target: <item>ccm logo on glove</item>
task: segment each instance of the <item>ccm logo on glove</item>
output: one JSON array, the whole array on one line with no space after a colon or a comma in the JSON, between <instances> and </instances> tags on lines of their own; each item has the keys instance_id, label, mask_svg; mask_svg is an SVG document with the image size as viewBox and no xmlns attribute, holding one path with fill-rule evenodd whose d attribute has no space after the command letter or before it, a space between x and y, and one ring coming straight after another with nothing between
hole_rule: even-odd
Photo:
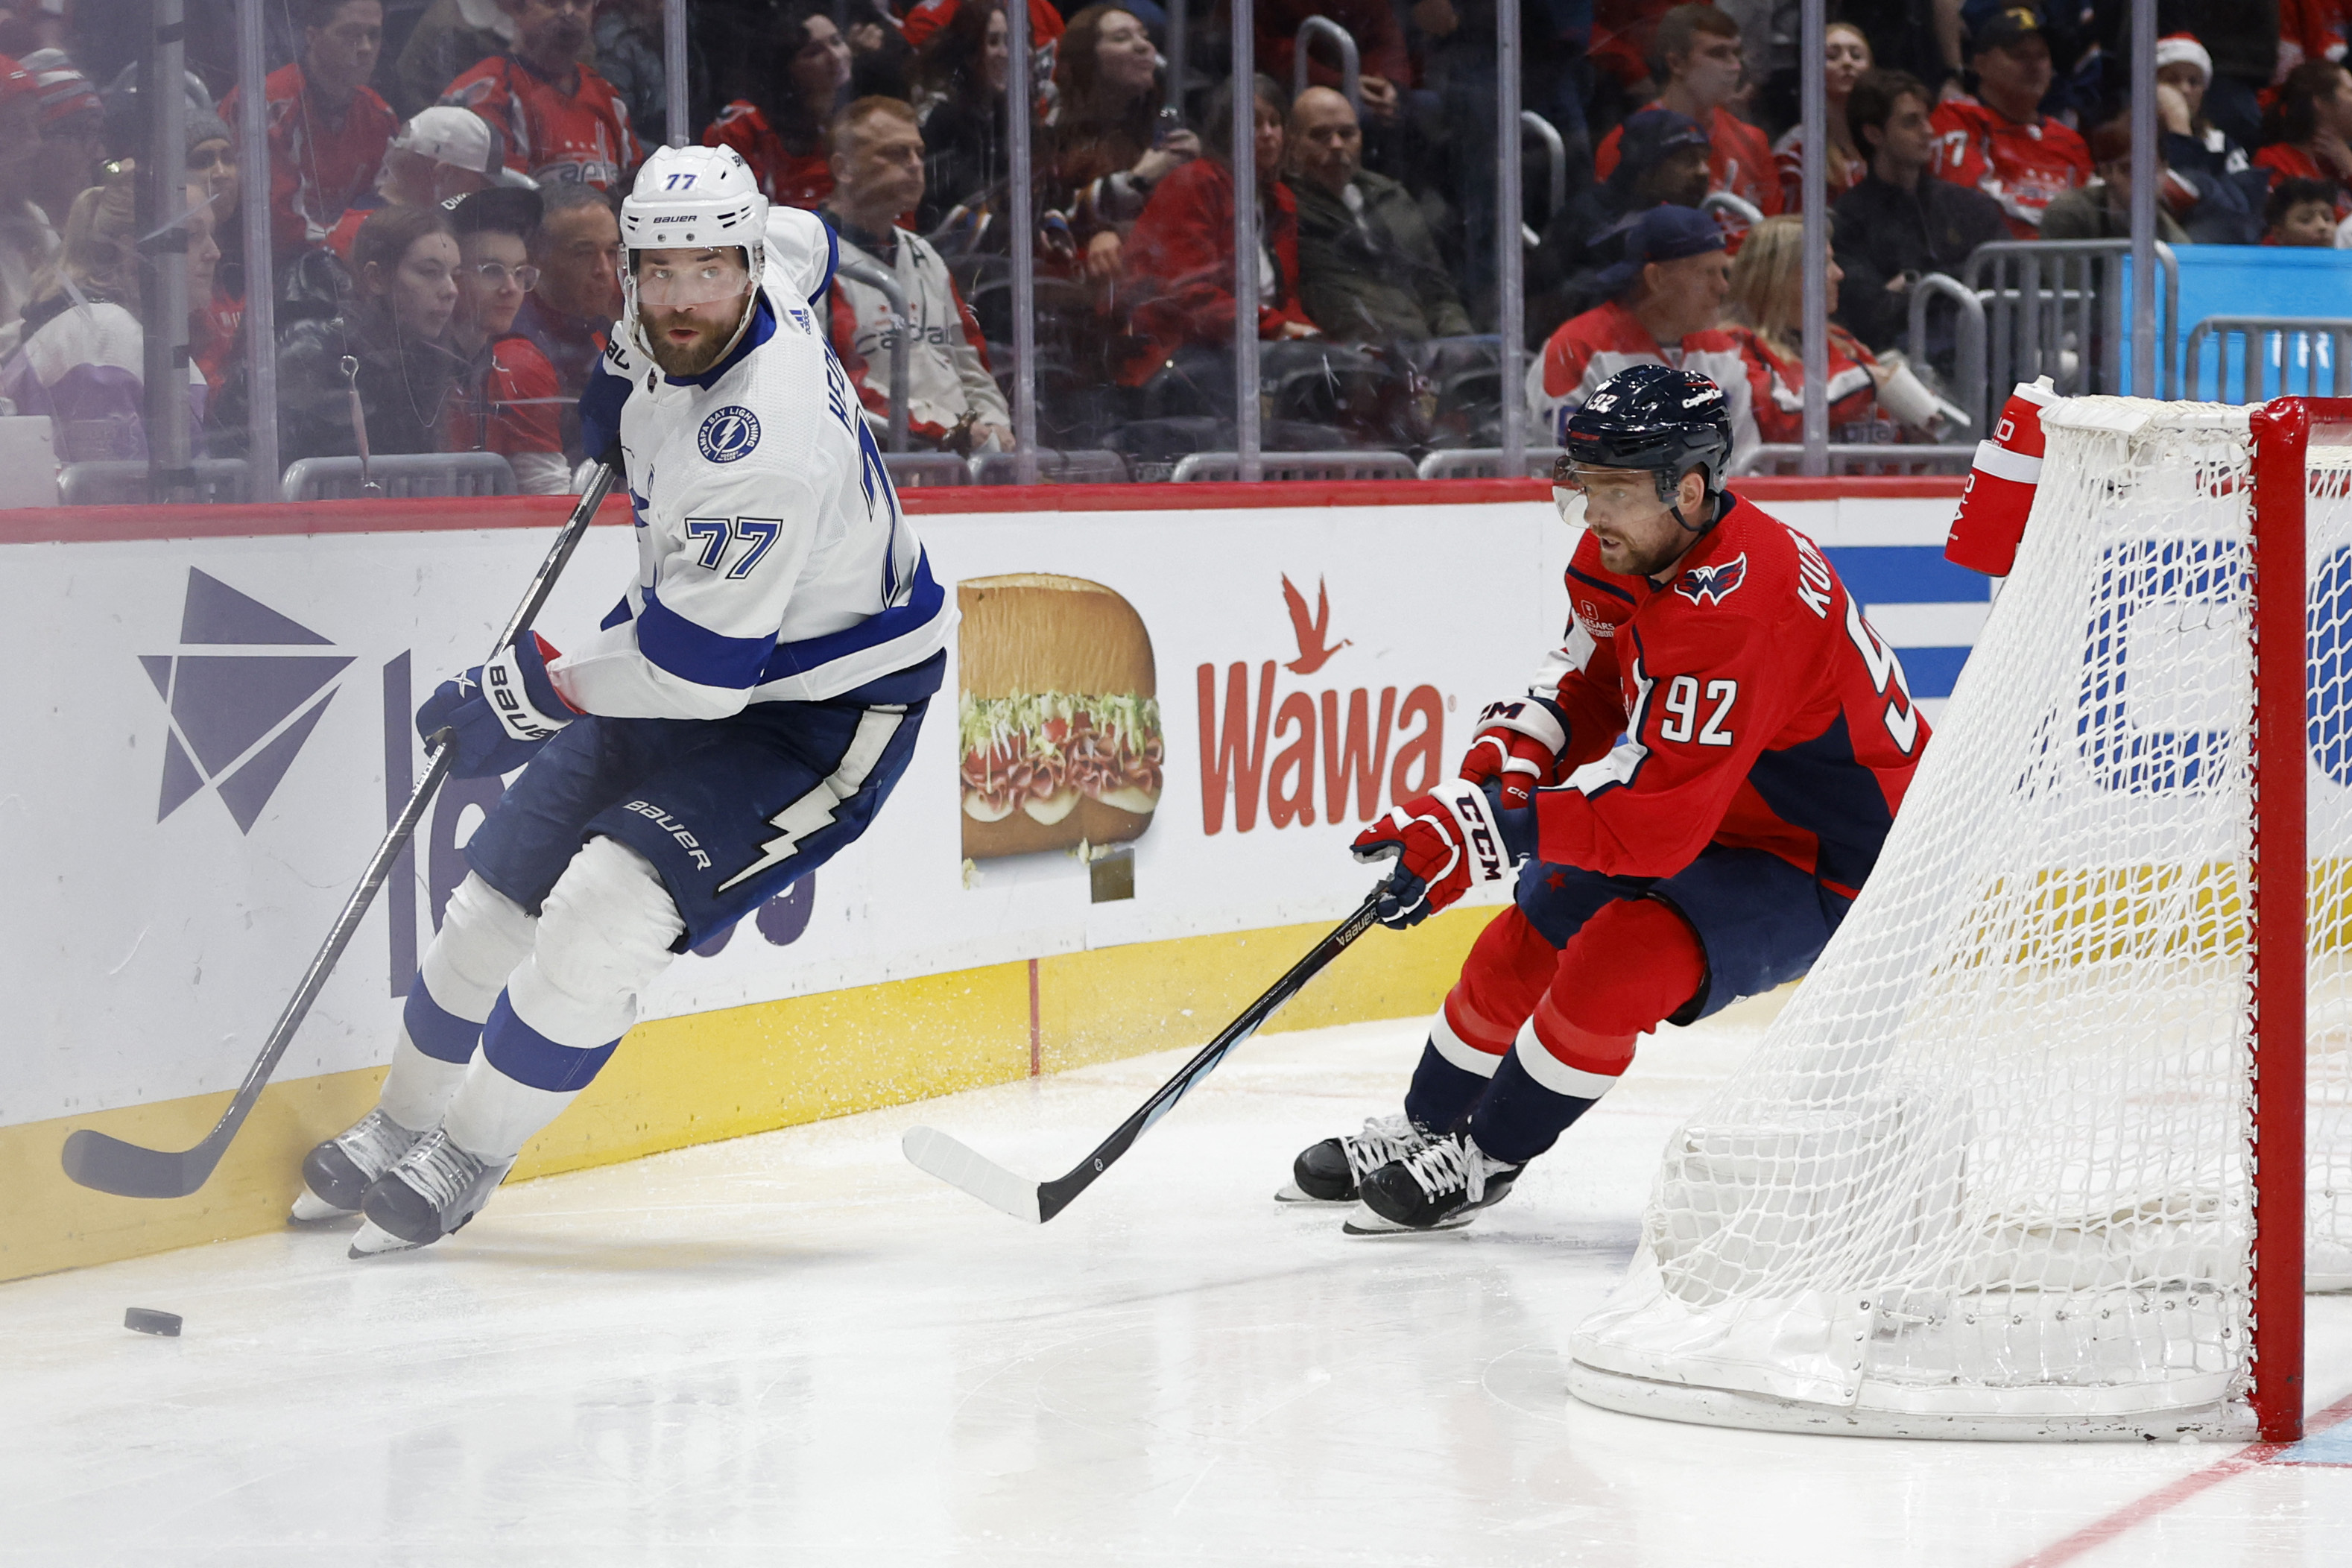
<instances>
[{"instance_id":1,"label":"ccm logo on glove","mask_svg":"<svg viewBox=\"0 0 2352 1568\"><path fill-rule=\"evenodd\" d=\"M1532 809L1497 809L1482 786L1457 779L1396 807L1359 835L1351 847L1356 858L1366 863L1393 858L1398 861L1382 890L1379 916L1382 923L1402 930L1451 905L1471 888L1504 880L1516 861L1532 850L1535 830Z\"/></svg>"}]
</instances>

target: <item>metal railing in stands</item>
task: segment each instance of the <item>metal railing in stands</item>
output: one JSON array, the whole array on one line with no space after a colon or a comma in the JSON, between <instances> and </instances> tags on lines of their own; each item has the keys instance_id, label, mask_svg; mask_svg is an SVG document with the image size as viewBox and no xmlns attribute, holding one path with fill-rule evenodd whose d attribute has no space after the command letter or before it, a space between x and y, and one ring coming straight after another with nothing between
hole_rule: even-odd
<instances>
[{"instance_id":1,"label":"metal railing in stands","mask_svg":"<svg viewBox=\"0 0 2352 1568\"><path fill-rule=\"evenodd\" d=\"M1711 214L1727 214L1748 228L1763 222L1764 214L1759 209L1741 197L1728 191L1717 191L1709 194L1700 204L1700 210Z\"/></svg>"},{"instance_id":2,"label":"metal railing in stands","mask_svg":"<svg viewBox=\"0 0 2352 1568\"><path fill-rule=\"evenodd\" d=\"M1931 273L1920 277L1911 288L1908 311L1907 354L1915 372L1925 377L1929 370L1927 314L1932 299L1948 299L1955 307L1955 363L1947 384L1947 399L1968 413L1972 431L1988 430L1986 349L1987 321L1984 304L1976 292L1948 274Z\"/></svg>"},{"instance_id":3,"label":"metal railing in stands","mask_svg":"<svg viewBox=\"0 0 2352 1568\"><path fill-rule=\"evenodd\" d=\"M913 328L907 294L898 280L884 269L863 261L843 260L837 266L837 274L883 293L894 316L889 340L889 410L887 427L887 448L892 454L906 453L909 416L908 398L909 342Z\"/></svg>"},{"instance_id":4,"label":"metal railing in stands","mask_svg":"<svg viewBox=\"0 0 2352 1568\"><path fill-rule=\"evenodd\" d=\"M1037 481L1056 484L1126 483L1132 478L1126 458L1117 452L1105 449L1061 450L1045 447L1035 453ZM981 485L1009 485L1020 483L1020 465L1014 453L993 452L976 455L969 460L971 482Z\"/></svg>"},{"instance_id":5,"label":"metal railing in stands","mask_svg":"<svg viewBox=\"0 0 2352 1568\"><path fill-rule=\"evenodd\" d=\"M279 484L279 499L288 502L378 496L388 498L504 496L520 493L513 470L504 456L490 451L439 454L402 454L373 457L364 463L356 456L302 458L288 466Z\"/></svg>"},{"instance_id":6,"label":"metal railing in stands","mask_svg":"<svg viewBox=\"0 0 2352 1568\"><path fill-rule=\"evenodd\" d=\"M2346 360L2352 348L2352 318L2229 317L2204 317L2190 330L2185 350L2182 396L2203 398L2202 359L2209 342L2218 359L2213 400L2231 404L2259 403L2278 395L2345 396L2352 394L2352 372ZM2232 368L2238 373L2237 392L2231 393ZM2294 385L2297 370L2302 373L2303 385Z\"/></svg>"},{"instance_id":7,"label":"metal railing in stands","mask_svg":"<svg viewBox=\"0 0 2352 1568\"><path fill-rule=\"evenodd\" d=\"M2128 335L2120 272L2132 242L2116 239L2074 241L1996 241L1980 246L1969 259L1964 283L1980 299L1989 315L1988 394L2004 394L2012 384L2049 374L2060 395L2125 394L2121 358ZM2178 341L2179 267L2173 247L2159 241L2154 247L2161 273L2159 342L2168 347ZM2154 384L2158 396L2179 396L2179 363Z\"/></svg>"},{"instance_id":8,"label":"metal railing in stands","mask_svg":"<svg viewBox=\"0 0 2352 1568\"><path fill-rule=\"evenodd\" d=\"M887 453L883 458L884 466L897 488L959 486L971 483L971 474L967 459L953 453L935 451L914 453Z\"/></svg>"},{"instance_id":9,"label":"metal railing in stands","mask_svg":"<svg viewBox=\"0 0 2352 1568\"><path fill-rule=\"evenodd\" d=\"M1430 480L1453 479L1549 478L1563 448L1553 447L1531 447L1525 449L1521 474L1515 475L1510 472L1504 449L1478 447L1442 449L1431 452L1422 459L1417 468L1418 478Z\"/></svg>"},{"instance_id":10,"label":"metal railing in stands","mask_svg":"<svg viewBox=\"0 0 2352 1568\"><path fill-rule=\"evenodd\" d=\"M65 464L58 470L58 498L61 506L143 504L152 501L150 462L144 458L91 460ZM248 465L244 458L201 458L194 461L194 500L205 503L238 502L247 500Z\"/></svg>"},{"instance_id":11,"label":"metal railing in stands","mask_svg":"<svg viewBox=\"0 0 2352 1568\"><path fill-rule=\"evenodd\" d=\"M1825 448L1832 473L1848 475L1907 475L1960 473L1968 470L1978 448L1971 444L1830 443ZM1801 464L1806 450L1800 443L1767 443L1755 448L1731 468L1727 478L1763 477L1781 471L1781 466Z\"/></svg>"},{"instance_id":12,"label":"metal railing in stands","mask_svg":"<svg viewBox=\"0 0 2352 1568\"><path fill-rule=\"evenodd\" d=\"M1547 204L1543 222L1531 227L1522 225L1530 249L1540 243L1541 231L1560 213L1567 204L1568 160L1564 142L1559 131L1548 119L1533 110L1522 110L1519 119L1524 131L1532 132L1545 148L1548 168L1546 182Z\"/></svg>"},{"instance_id":13,"label":"metal railing in stands","mask_svg":"<svg viewBox=\"0 0 2352 1568\"><path fill-rule=\"evenodd\" d=\"M1381 450L1331 450L1301 452L1266 452L1262 455L1260 479L1266 481L1412 479L1419 477L1413 461L1402 452ZM1190 454L1176 464L1171 482L1234 482L1243 478L1239 453L1213 451Z\"/></svg>"},{"instance_id":14,"label":"metal railing in stands","mask_svg":"<svg viewBox=\"0 0 2352 1568\"><path fill-rule=\"evenodd\" d=\"M1340 57L1341 91L1360 119L1361 110L1360 53L1355 40L1342 26L1320 15L1309 16L1301 22L1294 36L1294 80L1291 90L1294 100L1309 84L1309 40L1319 37L1331 43Z\"/></svg>"}]
</instances>

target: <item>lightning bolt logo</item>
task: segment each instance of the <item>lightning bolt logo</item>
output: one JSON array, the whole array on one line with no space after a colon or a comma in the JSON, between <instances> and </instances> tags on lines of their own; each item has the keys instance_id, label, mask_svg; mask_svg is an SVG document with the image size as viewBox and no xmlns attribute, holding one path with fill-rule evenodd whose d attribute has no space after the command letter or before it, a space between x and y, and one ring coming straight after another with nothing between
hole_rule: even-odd
<instances>
[{"instance_id":1,"label":"lightning bolt logo","mask_svg":"<svg viewBox=\"0 0 2352 1568\"><path fill-rule=\"evenodd\" d=\"M766 820L778 832L761 845L759 857L719 884L715 890L720 893L782 865L799 852L801 842L835 823L837 807L859 793L906 717L903 706L866 710L840 763L831 775Z\"/></svg>"}]
</instances>

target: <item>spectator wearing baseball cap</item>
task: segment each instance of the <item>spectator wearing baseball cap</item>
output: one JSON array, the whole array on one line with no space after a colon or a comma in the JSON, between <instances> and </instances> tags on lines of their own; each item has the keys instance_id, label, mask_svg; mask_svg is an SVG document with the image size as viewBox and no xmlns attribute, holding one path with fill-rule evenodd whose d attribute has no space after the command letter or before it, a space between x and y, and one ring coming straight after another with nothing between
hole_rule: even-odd
<instances>
[{"instance_id":1,"label":"spectator wearing baseball cap","mask_svg":"<svg viewBox=\"0 0 2352 1568\"><path fill-rule=\"evenodd\" d=\"M488 121L466 109L433 105L412 117L388 144L375 191L353 203L329 237L329 247L348 264L352 237L368 214L383 206L421 206L441 205L478 191L497 187L536 190L536 183L530 176L506 168L502 138Z\"/></svg>"},{"instance_id":2,"label":"spectator wearing baseball cap","mask_svg":"<svg viewBox=\"0 0 2352 1568\"><path fill-rule=\"evenodd\" d=\"M2054 77L2050 39L2040 10L2020 3L1995 11L1979 20L1970 39L1971 65L1978 80L1977 95L1954 98L1935 110L1930 121L1940 141L1937 172L1939 177L1980 190L2000 204L2015 239L2038 238L2042 213L2055 197L2087 184L2094 176L2089 151L2076 132L2041 114L2039 107Z\"/></svg>"},{"instance_id":3,"label":"spectator wearing baseball cap","mask_svg":"<svg viewBox=\"0 0 2352 1568\"><path fill-rule=\"evenodd\" d=\"M35 198L44 153L37 84L33 74L12 58L0 55L0 359L16 350L21 333L22 320L40 272L57 254L60 244L57 230Z\"/></svg>"},{"instance_id":4,"label":"spectator wearing baseball cap","mask_svg":"<svg viewBox=\"0 0 2352 1568\"><path fill-rule=\"evenodd\" d=\"M1696 210L1709 191L1712 142L1696 121L1673 110L1651 108L1633 114L1622 123L1618 162L1605 180L1581 188L1547 226L1527 270L1528 326L1531 341L1547 339L1562 322L1600 304L1610 293L1598 281L1600 269L1620 258L1619 246L1633 217L1664 203Z\"/></svg>"},{"instance_id":5,"label":"spectator wearing baseball cap","mask_svg":"<svg viewBox=\"0 0 2352 1568\"><path fill-rule=\"evenodd\" d=\"M269 153L268 195L273 257L281 265L306 250L322 247L348 208L375 189L383 161L398 122L389 106L368 86L383 40L381 0L305 0L300 10L302 51L299 60L269 74L265 82ZM236 124L242 89L232 89L219 106L222 120Z\"/></svg>"},{"instance_id":6,"label":"spectator wearing baseball cap","mask_svg":"<svg viewBox=\"0 0 2352 1568\"><path fill-rule=\"evenodd\" d=\"M1566 420L1602 383L1633 364L1660 363L1707 375L1725 389L1733 427L1735 463L1758 443L1746 366L1737 341L1718 324L1727 289L1728 262L1724 234L1710 216L1687 206L1656 205L1629 221L1620 258L1597 275L1611 299L1570 321L1553 334L1528 374L1526 390L1529 409L1539 426L1555 443L1562 439Z\"/></svg>"}]
</instances>

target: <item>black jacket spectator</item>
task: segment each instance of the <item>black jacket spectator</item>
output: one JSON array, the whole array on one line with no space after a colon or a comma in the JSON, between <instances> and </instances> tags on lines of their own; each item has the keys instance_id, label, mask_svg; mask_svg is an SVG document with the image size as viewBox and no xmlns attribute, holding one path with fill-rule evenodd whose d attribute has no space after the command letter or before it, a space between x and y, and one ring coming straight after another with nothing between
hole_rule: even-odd
<instances>
[{"instance_id":1,"label":"black jacket spectator","mask_svg":"<svg viewBox=\"0 0 2352 1568\"><path fill-rule=\"evenodd\" d=\"M1288 183L1297 201L1301 303L1325 333L1341 341L1390 342L1465 335L1474 330L1417 203L1400 183L1365 170L1349 183L1361 204L1359 209L1314 183L1294 177Z\"/></svg>"},{"instance_id":2,"label":"black jacket spectator","mask_svg":"<svg viewBox=\"0 0 2352 1568\"><path fill-rule=\"evenodd\" d=\"M1528 262L1526 324L1529 348L1539 348L1563 322L1601 304L1616 291L1598 280L1601 271L1621 258L1623 239L1634 216L1661 204L1696 207L1709 191L1711 143L1705 131L1685 115L1654 108L1636 113L1623 123L1618 163L1605 180L1579 191L1547 226L1538 247Z\"/></svg>"},{"instance_id":3,"label":"black jacket spectator","mask_svg":"<svg viewBox=\"0 0 2352 1568\"><path fill-rule=\"evenodd\" d=\"M1901 275L1939 272L1963 277L1969 257L1980 244L2011 237L2000 204L1979 192L1924 175L1910 191L1872 174L1833 205L1833 247L1845 274L1838 321L1875 352L1896 346L1907 330L1908 291L1889 291L1888 283Z\"/></svg>"}]
</instances>

